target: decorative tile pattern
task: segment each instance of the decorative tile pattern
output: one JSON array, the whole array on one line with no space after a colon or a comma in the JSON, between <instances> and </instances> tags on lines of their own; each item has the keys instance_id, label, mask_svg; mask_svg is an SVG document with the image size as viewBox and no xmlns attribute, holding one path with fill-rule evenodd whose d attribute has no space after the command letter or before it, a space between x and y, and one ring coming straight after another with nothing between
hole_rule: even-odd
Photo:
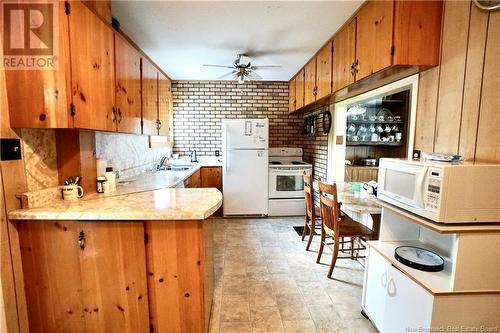
<instances>
[{"instance_id":1,"label":"decorative tile pattern","mask_svg":"<svg viewBox=\"0 0 500 333\"><path fill-rule=\"evenodd\" d=\"M315 260L319 245L318 236L311 246L311 251L305 251L306 242L302 242L291 226L304 224L302 216L293 218L227 219L217 218L214 224L215 280L215 293L210 322L210 332L284 332L288 333L345 332L377 332L371 323L360 314L363 273L364 269L360 262L349 260L338 260L332 279L326 277L331 256L329 249L325 248L321 264L316 264ZM276 254L280 258L272 258L272 254Z\"/></svg>"},{"instance_id":2,"label":"decorative tile pattern","mask_svg":"<svg viewBox=\"0 0 500 333\"><path fill-rule=\"evenodd\" d=\"M58 185L58 176L56 152L55 139L55 131L42 129L22 129L21 134L27 185L28 191L33 191L56 186Z\"/></svg>"},{"instance_id":3,"label":"decorative tile pattern","mask_svg":"<svg viewBox=\"0 0 500 333\"><path fill-rule=\"evenodd\" d=\"M128 134L111 133L101 132L96 132L96 157L108 160L108 165L112 165L115 169L119 171L121 178L129 178L141 173L148 169L151 169L164 156L171 155L171 148L159 148L153 149L149 148L149 140L148 136Z\"/></svg>"}]
</instances>

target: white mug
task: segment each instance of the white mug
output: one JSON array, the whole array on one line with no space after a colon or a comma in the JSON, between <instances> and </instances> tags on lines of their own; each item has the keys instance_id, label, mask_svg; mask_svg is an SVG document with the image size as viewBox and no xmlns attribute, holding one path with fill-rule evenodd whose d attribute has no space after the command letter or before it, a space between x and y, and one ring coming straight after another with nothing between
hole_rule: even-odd
<instances>
[{"instance_id":1,"label":"white mug","mask_svg":"<svg viewBox=\"0 0 500 333\"><path fill-rule=\"evenodd\" d=\"M64 200L76 200L82 197L84 192L82 187L77 185L65 185L63 186L62 187L62 195Z\"/></svg>"}]
</instances>

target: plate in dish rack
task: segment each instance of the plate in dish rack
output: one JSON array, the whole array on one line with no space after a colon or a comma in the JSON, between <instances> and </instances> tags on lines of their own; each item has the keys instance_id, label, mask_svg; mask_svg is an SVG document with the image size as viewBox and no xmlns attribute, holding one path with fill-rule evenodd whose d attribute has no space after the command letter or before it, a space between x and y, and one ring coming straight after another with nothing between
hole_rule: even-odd
<instances>
[{"instance_id":1,"label":"plate in dish rack","mask_svg":"<svg viewBox=\"0 0 500 333\"><path fill-rule=\"evenodd\" d=\"M412 246L400 246L395 249L395 259L405 265L418 270L432 272L437 272L443 270L444 266L444 259L439 255L432 251L423 248Z\"/></svg>"}]
</instances>

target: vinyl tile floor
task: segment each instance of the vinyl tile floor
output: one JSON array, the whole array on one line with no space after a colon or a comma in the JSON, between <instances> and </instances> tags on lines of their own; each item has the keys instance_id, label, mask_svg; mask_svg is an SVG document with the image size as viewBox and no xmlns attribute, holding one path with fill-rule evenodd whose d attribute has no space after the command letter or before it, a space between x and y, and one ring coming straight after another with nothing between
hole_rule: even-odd
<instances>
[{"instance_id":1,"label":"vinyl tile floor","mask_svg":"<svg viewBox=\"0 0 500 333\"><path fill-rule=\"evenodd\" d=\"M331 280L326 277L332 252L326 246L320 264L315 264L320 238L316 235L309 251L305 251L306 242L302 241L292 227L303 225L303 217L286 217L284 218L235 218L227 219L219 218L214 220L214 251L215 285L209 332L214 333L276 332L297 333L328 332L376 332L371 322L361 315L361 299L364 267L361 262L348 259L338 260Z\"/></svg>"}]
</instances>

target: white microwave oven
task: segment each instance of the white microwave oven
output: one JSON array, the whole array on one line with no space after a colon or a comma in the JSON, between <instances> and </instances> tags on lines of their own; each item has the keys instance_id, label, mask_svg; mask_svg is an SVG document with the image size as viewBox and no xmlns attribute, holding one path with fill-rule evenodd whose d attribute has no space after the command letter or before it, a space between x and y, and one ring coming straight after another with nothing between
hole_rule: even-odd
<instances>
[{"instance_id":1,"label":"white microwave oven","mask_svg":"<svg viewBox=\"0 0 500 333\"><path fill-rule=\"evenodd\" d=\"M386 158L381 158L379 165L377 198L415 214L440 223L500 222L500 164L479 163L467 162L454 163Z\"/></svg>"}]
</instances>

